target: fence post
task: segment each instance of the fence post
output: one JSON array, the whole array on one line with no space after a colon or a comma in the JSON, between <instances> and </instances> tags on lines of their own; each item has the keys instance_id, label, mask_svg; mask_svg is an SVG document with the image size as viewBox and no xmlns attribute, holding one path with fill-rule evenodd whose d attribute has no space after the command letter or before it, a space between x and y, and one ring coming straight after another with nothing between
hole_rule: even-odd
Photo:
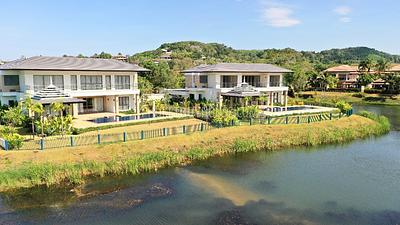
<instances>
[{"instance_id":1,"label":"fence post","mask_svg":"<svg viewBox=\"0 0 400 225\"><path fill-rule=\"evenodd\" d=\"M70 136L70 146L73 147L74 145L74 143L73 136Z\"/></svg>"},{"instance_id":2,"label":"fence post","mask_svg":"<svg viewBox=\"0 0 400 225\"><path fill-rule=\"evenodd\" d=\"M320 114L319 117L319 121L322 121L322 114Z\"/></svg>"},{"instance_id":3,"label":"fence post","mask_svg":"<svg viewBox=\"0 0 400 225\"><path fill-rule=\"evenodd\" d=\"M204 125L205 124L201 123L201 131L204 131Z\"/></svg>"},{"instance_id":4,"label":"fence post","mask_svg":"<svg viewBox=\"0 0 400 225\"><path fill-rule=\"evenodd\" d=\"M9 144L7 140L4 140L4 143L5 147L4 145L5 151L8 151L9 147Z\"/></svg>"},{"instance_id":5,"label":"fence post","mask_svg":"<svg viewBox=\"0 0 400 225\"><path fill-rule=\"evenodd\" d=\"M288 124L288 116L286 116L285 121L286 124Z\"/></svg>"},{"instance_id":6,"label":"fence post","mask_svg":"<svg viewBox=\"0 0 400 225\"><path fill-rule=\"evenodd\" d=\"M249 123L250 121L250 125L252 125L252 118L250 118Z\"/></svg>"},{"instance_id":7,"label":"fence post","mask_svg":"<svg viewBox=\"0 0 400 225\"><path fill-rule=\"evenodd\" d=\"M186 132L186 127L187 126L183 125L182 130L185 135Z\"/></svg>"},{"instance_id":8,"label":"fence post","mask_svg":"<svg viewBox=\"0 0 400 225\"><path fill-rule=\"evenodd\" d=\"M301 123L300 122L300 116L297 116L297 124Z\"/></svg>"},{"instance_id":9,"label":"fence post","mask_svg":"<svg viewBox=\"0 0 400 225\"><path fill-rule=\"evenodd\" d=\"M308 117L308 123L312 122L311 121L311 119L309 115Z\"/></svg>"},{"instance_id":10,"label":"fence post","mask_svg":"<svg viewBox=\"0 0 400 225\"><path fill-rule=\"evenodd\" d=\"M101 139L100 130L98 130L97 141L98 139L98 144L101 144Z\"/></svg>"},{"instance_id":11,"label":"fence post","mask_svg":"<svg viewBox=\"0 0 400 225\"><path fill-rule=\"evenodd\" d=\"M141 140L145 139L144 138L144 131L142 130L140 134L141 134Z\"/></svg>"},{"instance_id":12,"label":"fence post","mask_svg":"<svg viewBox=\"0 0 400 225\"><path fill-rule=\"evenodd\" d=\"M163 136L166 136L166 128L163 128Z\"/></svg>"},{"instance_id":13,"label":"fence post","mask_svg":"<svg viewBox=\"0 0 400 225\"><path fill-rule=\"evenodd\" d=\"M126 142L127 140L127 134L125 130L123 133L123 141Z\"/></svg>"},{"instance_id":14,"label":"fence post","mask_svg":"<svg viewBox=\"0 0 400 225\"><path fill-rule=\"evenodd\" d=\"M235 124L233 118L231 121L231 126L234 126Z\"/></svg>"},{"instance_id":15,"label":"fence post","mask_svg":"<svg viewBox=\"0 0 400 225\"><path fill-rule=\"evenodd\" d=\"M330 120L332 120L332 112L330 112Z\"/></svg>"},{"instance_id":16,"label":"fence post","mask_svg":"<svg viewBox=\"0 0 400 225\"><path fill-rule=\"evenodd\" d=\"M342 112L339 112L339 120L342 116Z\"/></svg>"},{"instance_id":17,"label":"fence post","mask_svg":"<svg viewBox=\"0 0 400 225\"><path fill-rule=\"evenodd\" d=\"M43 137L41 137L40 142L40 150L44 150L44 141Z\"/></svg>"},{"instance_id":18,"label":"fence post","mask_svg":"<svg viewBox=\"0 0 400 225\"><path fill-rule=\"evenodd\" d=\"M269 115L268 120L268 124L271 124L271 117Z\"/></svg>"}]
</instances>

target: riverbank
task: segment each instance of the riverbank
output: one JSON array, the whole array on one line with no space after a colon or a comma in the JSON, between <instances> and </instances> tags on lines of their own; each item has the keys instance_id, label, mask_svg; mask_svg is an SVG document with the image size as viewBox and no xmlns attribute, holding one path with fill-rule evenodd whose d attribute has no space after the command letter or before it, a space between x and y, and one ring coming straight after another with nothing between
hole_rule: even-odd
<instances>
[{"instance_id":1,"label":"riverbank","mask_svg":"<svg viewBox=\"0 0 400 225\"><path fill-rule=\"evenodd\" d=\"M392 95L372 94L362 93L340 92L330 92L312 91L307 92L302 92L300 95L301 97L293 99L296 101L302 101L306 104L312 104L332 106L336 101L343 100L351 104L366 105L392 105L396 106L400 105L400 95Z\"/></svg>"},{"instance_id":2,"label":"riverbank","mask_svg":"<svg viewBox=\"0 0 400 225\"><path fill-rule=\"evenodd\" d=\"M136 174L155 171L164 167L188 164L195 160L203 160L215 156L261 150L278 150L298 146L311 146L324 144L348 142L352 140L386 133L390 128L383 118L373 118L377 121L355 115L349 118L345 118L335 121L325 121L311 124L279 125L260 125L232 127L185 135L170 136L154 139L107 145L78 147L73 149L60 149L41 151L0 152L0 191L40 185L55 185L59 184L78 185L83 183L87 177L95 176L100 177L107 175Z\"/></svg>"}]
</instances>

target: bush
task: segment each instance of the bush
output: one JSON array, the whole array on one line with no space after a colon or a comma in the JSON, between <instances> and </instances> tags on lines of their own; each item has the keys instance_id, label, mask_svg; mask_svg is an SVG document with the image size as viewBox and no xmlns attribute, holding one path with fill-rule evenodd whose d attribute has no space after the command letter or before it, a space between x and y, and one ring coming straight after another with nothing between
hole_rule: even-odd
<instances>
[{"instance_id":1,"label":"bush","mask_svg":"<svg viewBox=\"0 0 400 225\"><path fill-rule=\"evenodd\" d=\"M236 116L232 111L225 109L216 109L210 112L210 121L213 125L222 126L229 126L233 122L234 124L238 122L238 118Z\"/></svg>"},{"instance_id":2,"label":"bush","mask_svg":"<svg viewBox=\"0 0 400 225\"><path fill-rule=\"evenodd\" d=\"M366 88L364 91L364 93L373 94L379 94L383 93L384 90L382 89L376 89L370 88Z\"/></svg>"},{"instance_id":3,"label":"bush","mask_svg":"<svg viewBox=\"0 0 400 225\"><path fill-rule=\"evenodd\" d=\"M376 130L377 133L382 134L386 133L390 131L390 126L391 128L390 122L387 117L379 115L366 111L362 111L357 114L359 115L368 118L377 122L381 125L380 130Z\"/></svg>"},{"instance_id":4,"label":"bush","mask_svg":"<svg viewBox=\"0 0 400 225\"><path fill-rule=\"evenodd\" d=\"M365 94L363 93L356 93L351 96L358 98L362 98L365 97Z\"/></svg>"},{"instance_id":5,"label":"bush","mask_svg":"<svg viewBox=\"0 0 400 225\"><path fill-rule=\"evenodd\" d=\"M245 119L247 120L257 118L260 112L260 108L259 110L258 106L247 106L243 107L239 107L236 111L236 114L239 119Z\"/></svg>"},{"instance_id":6,"label":"bush","mask_svg":"<svg viewBox=\"0 0 400 225\"><path fill-rule=\"evenodd\" d=\"M16 149L20 149L22 146L24 138L20 135L16 133L16 129L12 127L6 126L4 126L0 128L0 135L4 140L8 141L8 148L9 150Z\"/></svg>"},{"instance_id":7,"label":"bush","mask_svg":"<svg viewBox=\"0 0 400 225\"><path fill-rule=\"evenodd\" d=\"M352 106L348 103L342 100L340 102L339 100L336 104L336 108L338 108L342 113L346 113L348 111L352 109Z\"/></svg>"},{"instance_id":8,"label":"bush","mask_svg":"<svg viewBox=\"0 0 400 225\"><path fill-rule=\"evenodd\" d=\"M43 121L44 133L44 134L48 136L53 135L58 135L63 133L64 131L64 134L71 134L72 132L72 116L69 115L62 118L60 117L52 117ZM40 121L35 121L35 126L37 133L41 133L42 127L42 125Z\"/></svg>"}]
</instances>

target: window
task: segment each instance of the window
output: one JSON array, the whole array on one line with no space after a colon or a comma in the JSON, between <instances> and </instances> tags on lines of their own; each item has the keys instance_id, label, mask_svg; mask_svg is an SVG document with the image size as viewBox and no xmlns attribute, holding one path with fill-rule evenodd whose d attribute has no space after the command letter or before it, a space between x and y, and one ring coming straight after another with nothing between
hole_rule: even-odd
<instances>
[{"instance_id":1,"label":"window","mask_svg":"<svg viewBox=\"0 0 400 225\"><path fill-rule=\"evenodd\" d=\"M17 75L4 75L4 85L7 86L19 86L19 76Z\"/></svg>"},{"instance_id":2,"label":"window","mask_svg":"<svg viewBox=\"0 0 400 225\"><path fill-rule=\"evenodd\" d=\"M130 76L116 76L114 77L115 81L115 89L130 89Z\"/></svg>"},{"instance_id":3,"label":"window","mask_svg":"<svg viewBox=\"0 0 400 225\"><path fill-rule=\"evenodd\" d=\"M56 87L60 89L64 89L64 83L63 76L61 75L34 75L34 89L35 91L39 91L47 87L51 84L55 85Z\"/></svg>"},{"instance_id":4,"label":"window","mask_svg":"<svg viewBox=\"0 0 400 225\"><path fill-rule=\"evenodd\" d=\"M129 97L119 97L119 109L122 110L129 110Z\"/></svg>"},{"instance_id":5,"label":"window","mask_svg":"<svg viewBox=\"0 0 400 225\"><path fill-rule=\"evenodd\" d=\"M269 86L272 87L279 87L280 85L280 76L278 75L271 75L270 78Z\"/></svg>"},{"instance_id":6,"label":"window","mask_svg":"<svg viewBox=\"0 0 400 225\"><path fill-rule=\"evenodd\" d=\"M83 103L83 108L84 110L88 110L93 109L93 98L83 98L83 100L87 101Z\"/></svg>"},{"instance_id":7,"label":"window","mask_svg":"<svg viewBox=\"0 0 400 225\"><path fill-rule=\"evenodd\" d=\"M77 90L77 76L75 75L71 75L71 90Z\"/></svg>"},{"instance_id":8,"label":"window","mask_svg":"<svg viewBox=\"0 0 400 225\"><path fill-rule=\"evenodd\" d=\"M237 76L222 76L222 88L229 88L236 87L237 85Z\"/></svg>"},{"instance_id":9,"label":"window","mask_svg":"<svg viewBox=\"0 0 400 225\"><path fill-rule=\"evenodd\" d=\"M260 76L242 76L242 82L245 82L254 87L258 87L262 86L260 84Z\"/></svg>"},{"instance_id":10,"label":"window","mask_svg":"<svg viewBox=\"0 0 400 225\"><path fill-rule=\"evenodd\" d=\"M200 83L204 84L208 83L208 76L206 75L200 75Z\"/></svg>"},{"instance_id":11,"label":"window","mask_svg":"<svg viewBox=\"0 0 400 225\"><path fill-rule=\"evenodd\" d=\"M103 87L102 80L102 76L100 75L91 76L85 75L81 75L80 77L81 85L81 89L84 90L101 90Z\"/></svg>"},{"instance_id":12,"label":"window","mask_svg":"<svg viewBox=\"0 0 400 225\"><path fill-rule=\"evenodd\" d=\"M105 77L106 81L106 89L109 90L111 89L111 75L110 77L109 75Z\"/></svg>"}]
</instances>

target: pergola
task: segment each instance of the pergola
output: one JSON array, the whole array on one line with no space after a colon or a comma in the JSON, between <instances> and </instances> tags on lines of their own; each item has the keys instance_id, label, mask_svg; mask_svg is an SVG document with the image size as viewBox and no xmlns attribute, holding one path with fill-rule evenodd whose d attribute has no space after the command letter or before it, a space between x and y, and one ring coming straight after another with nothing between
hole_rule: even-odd
<instances>
[{"instance_id":1,"label":"pergola","mask_svg":"<svg viewBox=\"0 0 400 225\"><path fill-rule=\"evenodd\" d=\"M43 89L34 95L32 98L33 101L41 103L43 106L47 106L53 103L61 103L65 105L72 105L86 102L85 100L77 98L71 97L67 94L58 89L57 87L51 84L49 86ZM78 107L70 107L70 111L71 115L76 116L78 113Z\"/></svg>"},{"instance_id":2,"label":"pergola","mask_svg":"<svg viewBox=\"0 0 400 225\"><path fill-rule=\"evenodd\" d=\"M274 91L266 92L261 92L255 89L250 85L246 83L242 83L241 85L236 87L232 90L228 92L224 93L221 94L221 101L228 100L231 108L236 103L237 105L237 103L243 106L244 104L244 99L248 97L249 97L253 100L262 96L267 96L267 107L273 108L274 100L274 96L278 93L272 92ZM286 108L287 106L287 92L284 92L284 104Z\"/></svg>"}]
</instances>

